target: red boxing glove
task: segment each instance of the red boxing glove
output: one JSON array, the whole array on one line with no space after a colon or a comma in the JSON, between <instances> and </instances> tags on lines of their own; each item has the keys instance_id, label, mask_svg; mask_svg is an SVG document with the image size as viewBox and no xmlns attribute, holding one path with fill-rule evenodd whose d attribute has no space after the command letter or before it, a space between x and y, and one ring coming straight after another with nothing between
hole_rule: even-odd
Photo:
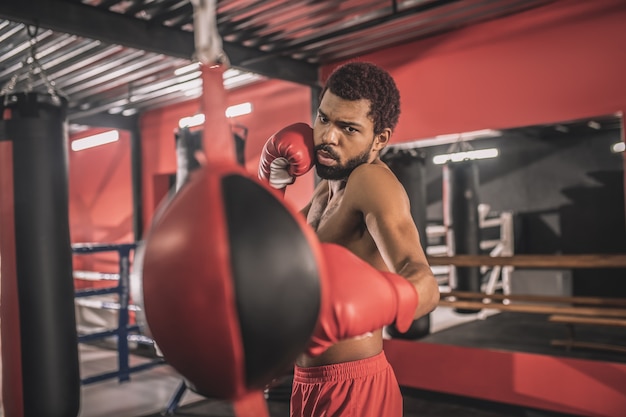
<instances>
[{"instance_id":1,"label":"red boxing glove","mask_svg":"<svg viewBox=\"0 0 626 417\"><path fill-rule=\"evenodd\" d=\"M328 285L316 328L306 353L312 356L318 356L335 343L341 340L360 336L394 323L400 332L406 332L413 322L418 303L418 294L414 286L406 279L398 274L380 271L374 268L345 248L336 244L322 243L321 247L327 273L322 285Z\"/></svg>"},{"instance_id":2,"label":"red boxing glove","mask_svg":"<svg viewBox=\"0 0 626 417\"><path fill-rule=\"evenodd\" d=\"M284 190L286 186L291 184L295 181L295 177L303 175L311 169L314 163L314 148L313 131L311 127L304 123L295 123L282 129L270 137L263 148L259 165L258 177L275 189Z\"/></svg>"}]
</instances>

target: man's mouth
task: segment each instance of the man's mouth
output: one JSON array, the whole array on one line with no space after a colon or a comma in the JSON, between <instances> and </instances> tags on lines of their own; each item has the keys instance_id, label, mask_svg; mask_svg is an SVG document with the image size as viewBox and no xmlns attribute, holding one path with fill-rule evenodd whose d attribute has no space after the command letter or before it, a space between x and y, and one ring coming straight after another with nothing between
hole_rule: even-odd
<instances>
[{"instance_id":1,"label":"man's mouth","mask_svg":"<svg viewBox=\"0 0 626 417\"><path fill-rule=\"evenodd\" d=\"M320 164L328 166L335 165L337 164L337 159L330 153L324 150L318 150L316 154L317 158L317 160Z\"/></svg>"}]
</instances>

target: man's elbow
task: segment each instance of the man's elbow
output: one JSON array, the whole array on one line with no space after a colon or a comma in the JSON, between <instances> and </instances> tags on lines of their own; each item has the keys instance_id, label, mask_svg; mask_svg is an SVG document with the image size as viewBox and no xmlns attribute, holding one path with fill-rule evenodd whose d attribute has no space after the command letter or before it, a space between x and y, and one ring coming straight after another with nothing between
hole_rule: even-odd
<instances>
[{"instance_id":1,"label":"man's elbow","mask_svg":"<svg viewBox=\"0 0 626 417\"><path fill-rule=\"evenodd\" d=\"M438 284L436 280L433 275L432 279L429 279L429 284L425 293L425 299L422 299L420 304L426 304L427 308L425 308L428 312L432 312L437 306L440 300L440 293Z\"/></svg>"}]
</instances>

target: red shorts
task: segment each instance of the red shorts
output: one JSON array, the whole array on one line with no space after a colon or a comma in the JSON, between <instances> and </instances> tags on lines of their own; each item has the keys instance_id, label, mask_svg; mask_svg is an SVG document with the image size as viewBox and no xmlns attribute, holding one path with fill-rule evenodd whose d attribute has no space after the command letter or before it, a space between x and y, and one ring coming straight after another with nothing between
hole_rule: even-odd
<instances>
[{"instance_id":1,"label":"red shorts","mask_svg":"<svg viewBox=\"0 0 626 417\"><path fill-rule=\"evenodd\" d=\"M392 369L383 352L370 358L350 362L307 368L295 367L291 401L291 417L402 417L402 398L398 383Z\"/></svg>"}]
</instances>

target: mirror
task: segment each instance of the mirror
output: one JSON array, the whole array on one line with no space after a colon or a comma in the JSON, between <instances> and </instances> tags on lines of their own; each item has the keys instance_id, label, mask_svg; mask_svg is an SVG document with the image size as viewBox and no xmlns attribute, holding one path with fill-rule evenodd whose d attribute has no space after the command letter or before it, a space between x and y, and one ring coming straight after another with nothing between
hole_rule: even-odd
<instances>
[{"instance_id":1,"label":"mirror","mask_svg":"<svg viewBox=\"0 0 626 417\"><path fill-rule=\"evenodd\" d=\"M477 183L480 253L496 256L528 254L626 254L626 230L624 198L624 148L621 113L570 121L500 130L485 130L443 136L390 146L383 158L396 172L398 164L391 155L402 155L404 166L411 165L410 179L400 170L399 179L408 178L407 188L420 233L425 237L428 256L451 255L450 236L446 234L445 213L449 208L444 204L445 160L454 159L459 152L468 152L477 158L473 162L477 169ZM480 271L481 292L511 294L532 294L566 296L626 297L626 285L623 268L572 268L552 269L503 267L498 270L482 267ZM444 318L438 311L431 321L431 331L436 332L456 324L477 319L477 315L452 313ZM443 292L456 288L453 267L433 267ZM416 212L425 212L422 219Z\"/></svg>"}]
</instances>

